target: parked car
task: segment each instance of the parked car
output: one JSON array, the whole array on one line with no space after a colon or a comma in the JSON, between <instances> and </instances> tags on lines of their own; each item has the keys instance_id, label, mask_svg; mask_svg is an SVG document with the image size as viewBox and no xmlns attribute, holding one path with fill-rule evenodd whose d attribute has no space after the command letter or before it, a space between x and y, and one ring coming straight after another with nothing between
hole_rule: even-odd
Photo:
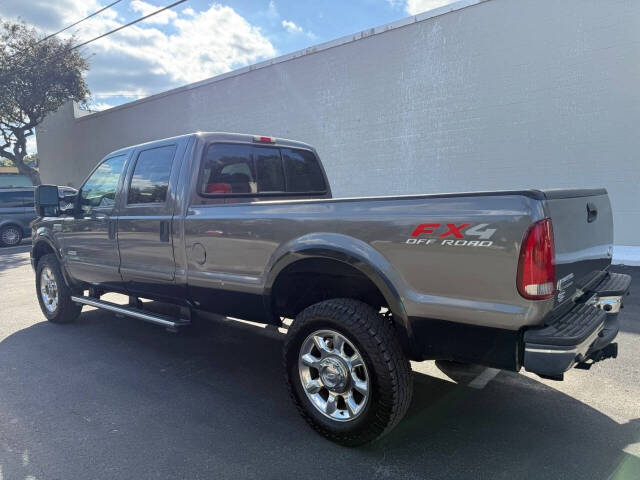
<instances>
[{"instance_id":1,"label":"parked car","mask_svg":"<svg viewBox=\"0 0 640 480\"><path fill-rule=\"evenodd\" d=\"M612 215L607 190L529 190L332 199L329 183L315 150L307 144L270 137L202 132L121 149L104 157L78 191L61 202L56 186L39 186L36 195L39 217L32 225L34 240L31 254L39 303L46 318L59 324L75 321L86 304L175 329L185 327L203 311L282 326L284 319L293 319L284 342L284 365L291 397L304 418L323 436L346 445L359 445L387 433L402 419L412 399L411 360L443 359L479 364L512 371L524 369L559 381L571 367L589 368L594 362L617 356L618 313L631 278L608 271L612 253ZM183 312L176 318L145 310L140 297L178 304ZM119 305L100 299L108 291L130 295L129 305Z\"/></svg>"},{"instance_id":2,"label":"parked car","mask_svg":"<svg viewBox=\"0 0 640 480\"><path fill-rule=\"evenodd\" d=\"M6 247L19 245L23 238L31 235L30 222L36 218L36 213L34 207L34 187L27 187L25 188L14 188L0 189L0 247Z\"/></svg>"},{"instance_id":3,"label":"parked car","mask_svg":"<svg viewBox=\"0 0 640 480\"><path fill-rule=\"evenodd\" d=\"M34 186L21 188L10 188L0 189L0 247L7 247L19 245L24 238L28 238L31 234L30 222L37 217L34 205ZM77 190L70 187L62 186L59 189L59 198L62 199L66 196L77 194Z\"/></svg>"}]
</instances>

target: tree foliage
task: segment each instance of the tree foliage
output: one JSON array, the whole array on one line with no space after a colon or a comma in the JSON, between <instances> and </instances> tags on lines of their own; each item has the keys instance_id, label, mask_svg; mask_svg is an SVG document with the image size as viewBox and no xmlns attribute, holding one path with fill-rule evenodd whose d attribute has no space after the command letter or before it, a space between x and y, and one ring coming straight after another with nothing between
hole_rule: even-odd
<instances>
[{"instance_id":1,"label":"tree foliage","mask_svg":"<svg viewBox=\"0 0 640 480\"><path fill-rule=\"evenodd\" d=\"M40 183L38 171L24 163L27 154L26 147L27 138L32 135L36 126L41 123L47 114L55 111L69 100L84 102L90 93L82 75L88 70L88 61L76 50L72 50L73 38L61 39L54 37L43 40L36 30L20 23L1 22L0 30L0 156L9 160L21 173L30 177L36 185Z\"/></svg>"}]
</instances>

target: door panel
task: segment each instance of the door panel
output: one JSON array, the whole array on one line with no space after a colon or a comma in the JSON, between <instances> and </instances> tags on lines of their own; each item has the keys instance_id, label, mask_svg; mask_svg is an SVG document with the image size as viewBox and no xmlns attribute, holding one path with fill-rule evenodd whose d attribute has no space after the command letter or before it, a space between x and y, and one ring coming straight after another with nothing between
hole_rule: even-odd
<instances>
[{"instance_id":1,"label":"door panel","mask_svg":"<svg viewBox=\"0 0 640 480\"><path fill-rule=\"evenodd\" d=\"M117 289L122 288L122 279L119 272L120 261L116 237L117 216L115 216L116 193L120 183L127 155L120 155L106 160L100 164L87 180L79 192L79 201L80 213L62 218L62 235L63 257L67 271L74 280L90 283L101 283Z\"/></svg>"},{"instance_id":2,"label":"door panel","mask_svg":"<svg viewBox=\"0 0 640 480\"><path fill-rule=\"evenodd\" d=\"M172 235L173 216L175 207L175 193L178 176L186 140L176 142L161 142L137 151L126 181L126 196L118 222L118 240L121 262L120 271L129 291L134 294L154 297L171 297L182 296L179 289L175 286L175 265Z\"/></svg>"}]
</instances>

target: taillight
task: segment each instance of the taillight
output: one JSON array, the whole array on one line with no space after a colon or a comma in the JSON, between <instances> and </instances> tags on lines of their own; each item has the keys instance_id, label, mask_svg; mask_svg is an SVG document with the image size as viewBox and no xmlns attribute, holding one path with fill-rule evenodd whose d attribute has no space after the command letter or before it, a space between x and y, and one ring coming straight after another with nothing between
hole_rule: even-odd
<instances>
[{"instance_id":1,"label":"taillight","mask_svg":"<svg viewBox=\"0 0 640 480\"><path fill-rule=\"evenodd\" d=\"M554 244L552 222L547 218L534 223L529 229L522 244L519 259L517 278L517 287L520 295L527 299L538 300L552 298L555 292L555 271Z\"/></svg>"}]
</instances>

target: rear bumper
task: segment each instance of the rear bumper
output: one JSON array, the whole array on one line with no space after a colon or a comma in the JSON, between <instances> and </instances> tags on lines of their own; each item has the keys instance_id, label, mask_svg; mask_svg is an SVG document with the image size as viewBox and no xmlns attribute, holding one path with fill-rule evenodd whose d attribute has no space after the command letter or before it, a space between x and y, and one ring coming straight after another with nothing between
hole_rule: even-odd
<instances>
[{"instance_id":1,"label":"rear bumper","mask_svg":"<svg viewBox=\"0 0 640 480\"><path fill-rule=\"evenodd\" d=\"M610 273L595 288L586 295L587 302L577 304L563 316L555 319L543 327L529 329L524 334L524 357L523 362L525 370L547 377L560 379L565 372L575 366L588 369L592 363L617 356L617 345L611 344L619 332L618 319L618 312L622 305L622 298L628 291L631 279L629 275Z\"/></svg>"}]
</instances>

